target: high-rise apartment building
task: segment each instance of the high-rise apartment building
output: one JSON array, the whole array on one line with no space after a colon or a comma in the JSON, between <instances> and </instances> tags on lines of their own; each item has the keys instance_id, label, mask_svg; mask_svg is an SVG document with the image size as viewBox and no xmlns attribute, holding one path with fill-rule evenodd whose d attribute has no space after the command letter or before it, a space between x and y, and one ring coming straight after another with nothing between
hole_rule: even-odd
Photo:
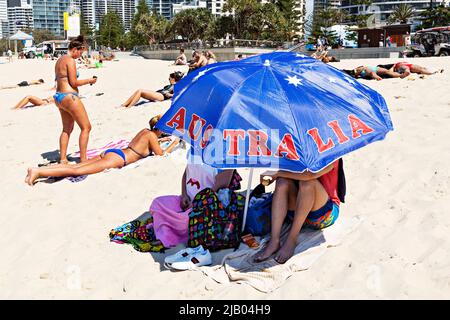
<instances>
[{"instance_id":1,"label":"high-rise apartment building","mask_svg":"<svg viewBox=\"0 0 450 320\"><path fill-rule=\"evenodd\" d=\"M56 35L63 36L64 34L64 17L63 19L64 12L80 11L80 0L32 0L34 24L35 29L47 29Z\"/></svg>"},{"instance_id":2,"label":"high-rise apartment building","mask_svg":"<svg viewBox=\"0 0 450 320\"><path fill-rule=\"evenodd\" d=\"M223 10L224 5L226 4L226 0L207 0L207 7L211 13L215 16L220 16L225 14L225 12Z\"/></svg>"},{"instance_id":3,"label":"high-rise apartment building","mask_svg":"<svg viewBox=\"0 0 450 320\"><path fill-rule=\"evenodd\" d=\"M81 9L85 22L89 24L92 27L98 29L100 23L105 14L109 12L114 11L119 15L122 21L125 30L129 30L131 25L131 21L135 13L136 6L137 2L136 0L81 0Z\"/></svg>"},{"instance_id":4,"label":"high-rise apartment building","mask_svg":"<svg viewBox=\"0 0 450 320\"><path fill-rule=\"evenodd\" d=\"M194 0L192 1L186 1L178 4L176 3L172 4L172 9L171 18L181 11L188 9L194 9L207 8L207 5L206 0Z\"/></svg>"},{"instance_id":5,"label":"high-rise apartment building","mask_svg":"<svg viewBox=\"0 0 450 320\"><path fill-rule=\"evenodd\" d=\"M431 2L428 0L373 0L370 5L364 5L358 4L356 0L342 0L341 2L340 9L344 10L351 15L371 14L375 18L371 20L377 25L383 25L387 24L390 14L401 4L407 4L413 8L417 16L423 11L428 8L429 8L431 3L435 6L442 4L446 4L446 0L434 0Z\"/></svg>"},{"instance_id":6,"label":"high-rise apartment building","mask_svg":"<svg viewBox=\"0 0 450 320\"><path fill-rule=\"evenodd\" d=\"M7 0L0 0L0 38L1 38L5 37L4 33L6 33L7 25Z\"/></svg>"},{"instance_id":7,"label":"high-rise apartment building","mask_svg":"<svg viewBox=\"0 0 450 320\"><path fill-rule=\"evenodd\" d=\"M17 31L25 29L34 29L33 16L33 10L31 6L26 4L20 6L14 7L8 7L7 11L8 15L8 36L14 35Z\"/></svg>"}]
</instances>

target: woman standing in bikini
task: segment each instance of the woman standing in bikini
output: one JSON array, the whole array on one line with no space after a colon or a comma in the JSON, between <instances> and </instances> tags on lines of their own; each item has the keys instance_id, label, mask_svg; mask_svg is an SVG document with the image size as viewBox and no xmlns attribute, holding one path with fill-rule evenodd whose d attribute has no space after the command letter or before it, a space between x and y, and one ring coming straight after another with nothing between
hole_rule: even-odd
<instances>
[{"instance_id":1,"label":"woman standing in bikini","mask_svg":"<svg viewBox=\"0 0 450 320\"><path fill-rule=\"evenodd\" d=\"M88 84L93 84L97 81L95 77L88 79L77 79L76 61L86 49L86 44L83 36L79 36L70 42L69 47L68 54L60 57L56 63L55 68L56 92L54 96L56 106L58 107L61 115L62 123L63 127L59 142L60 146L60 163L67 163L67 151L70 135L73 130L74 122L76 122L81 130L79 138L80 156L81 162L85 162L87 158L86 154L91 126L86 110L78 95L78 87Z\"/></svg>"},{"instance_id":2,"label":"woman standing in bikini","mask_svg":"<svg viewBox=\"0 0 450 320\"><path fill-rule=\"evenodd\" d=\"M76 176L94 174L112 168L120 168L152 155L157 155L162 156L171 152L178 144L181 139L177 138L164 150L160 147L162 132L155 127L162 115L158 115L149 120L150 129L146 128L137 133L126 148L122 149L108 149L98 156L78 164L61 164L40 168L29 168L25 180L26 183L32 186L36 179L47 177L59 177Z\"/></svg>"}]
</instances>

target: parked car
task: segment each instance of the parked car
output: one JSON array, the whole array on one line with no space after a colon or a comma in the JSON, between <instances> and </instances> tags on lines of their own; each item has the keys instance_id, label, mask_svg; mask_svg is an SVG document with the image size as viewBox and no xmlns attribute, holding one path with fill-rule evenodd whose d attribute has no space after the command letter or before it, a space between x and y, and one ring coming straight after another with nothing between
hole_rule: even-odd
<instances>
[{"instance_id":1,"label":"parked car","mask_svg":"<svg viewBox=\"0 0 450 320\"><path fill-rule=\"evenodd\" d=\"M408 57L415 57L438 56L450 56L450 26L447 27L439 27L421 30L415 33L412 39L413 43L409 46L408 45L406 49L403 54Z\"/></svg>"},{"instance_id":2,"label":"parked car","mask_svg":"<svg viewBox=\"0 0 450 320\"><path fill-rule=\"evenodd\" d=\"M46 54L56 58L68 52L69 41L65 40L48 40L50 41L45 41L41 43L36 46L36 55L42 57L44 57Z\"/></svg>"},{"instance_id":3,"label":"parked car","mask_svg":"<svg viewBox=\"0 0 450 320\"><path fill-rule=\"evenodd\" d=\"M32 46L28 47L24 47L22 50L22 51L24 55L27 59L32 59L36 57L36 48L35 46Z\"/></svg>"}]
</instances>

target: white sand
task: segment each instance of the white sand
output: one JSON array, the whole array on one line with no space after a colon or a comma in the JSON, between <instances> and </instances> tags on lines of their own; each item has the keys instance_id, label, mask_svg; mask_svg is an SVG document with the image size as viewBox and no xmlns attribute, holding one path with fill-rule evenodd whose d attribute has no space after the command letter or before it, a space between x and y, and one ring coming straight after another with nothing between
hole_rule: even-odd
<instances>
[{"instance_id":1,"label":"white sand","mask_svg":"<svg viewBox=\"0 0 450 320\"><path fill-rule=\"evenodd\" d=\"M310 270L296 273L279 290L266 295L244 285L220 285L196 272L172 272L165 270L159 263L165 255L139 253L130 246L110 243L108 236L110 229L133 219L147 210L152 199L158 195L178 194L184 165L181 159L152 159L139 168L93 175L78 184L65 181L52 184L41 183L31 188L23 182L28 167L44 162L41 153L57 151L61 127L59 113L54 105L16 111L9 110L22 97L29 94L45 97L51 95L54 61L23 60L8 64L0 64L0 86L44 77L45 85L0 91L0 165L2 169L0 192L0 221L2 240L0 251L0 298L84 299L101 298L221 299L396 298L450 298L450 142L450 58L417 58L413 62L432 68L443 67L447 69L445 73L413 81L396 79L363 82L382 93L389 106L395 129L384 141L375 143L345 157L348 193L347 202L341 209L342 215L363 217L363 221L355 232L346 238L341 246L331 249L317 261ZM166 84L169 72L182 68L169 67L167 62L120 56L120 62L106 62L106 68L98 70L81 70L81 79L96 74L99 78L97 85L83 87L80 92L88 96L84 102L93 126L89 147L98 147L113 139L130 138L146 125L150 117L166 110L171 102L149 104L125 110L113 108L122 102L137 88L157 89ZM389 63L390 59L374 60L346 60L334 66L351 68L363 64ZM79 130L75 127L68 151L77 152ZM93 96L99 92L105 92L103 96ZM240 172L246 178L247 170Z\"/></svg>"}]
</instances>

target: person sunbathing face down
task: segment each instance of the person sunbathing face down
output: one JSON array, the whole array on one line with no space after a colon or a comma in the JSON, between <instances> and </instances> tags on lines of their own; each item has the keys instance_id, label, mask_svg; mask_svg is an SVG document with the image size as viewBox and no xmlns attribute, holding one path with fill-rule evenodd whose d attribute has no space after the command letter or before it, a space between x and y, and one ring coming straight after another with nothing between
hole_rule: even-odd
<instances>
[{"instance_id":1,"label":"person sunbathing face down","mask_svg":"<svg viewBox=\"0 0 450 320\"><path fill-rule=\"evenodd\" d=\"M28 168L27 175L24 182L32 186L38 178L55 177L62 177L88 175L101 172L107 169L120 168L152 155L157 155L161 156L170 153L176 146L179 142L179 139L175 139L164 151L160 146L162 132L155 127L162 115L158 115L149 120L150 129L146 128L137 133L126 148L122 149L108 149L98 156L77 164L61 164L44 167Z\"/></svg>"}]
</instances>

